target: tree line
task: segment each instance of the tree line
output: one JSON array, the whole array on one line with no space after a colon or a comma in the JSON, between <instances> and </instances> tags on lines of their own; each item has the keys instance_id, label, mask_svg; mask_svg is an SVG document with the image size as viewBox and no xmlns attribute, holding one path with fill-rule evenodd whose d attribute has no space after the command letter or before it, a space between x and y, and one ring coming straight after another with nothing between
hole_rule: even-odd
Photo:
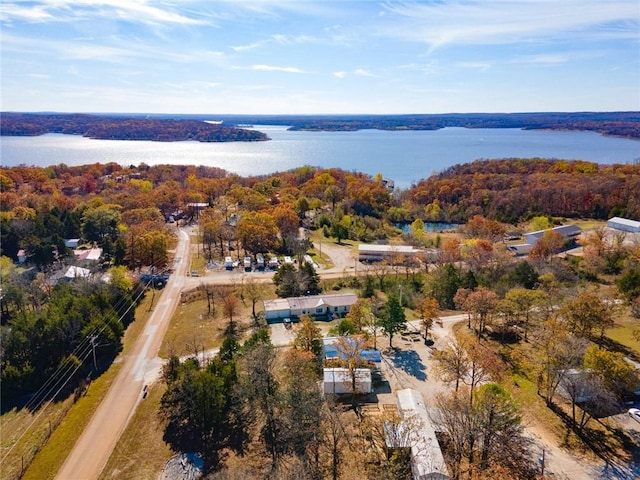
<instances>
[{"instance_id":1,"label":"tree line","mask_svg":"<svg viewBox=\"0 0 640 480\"><path fill-rule=\"evenodd\" d=\"M153 118L132 118L113 116L102 116L83 114L33 114L4 112L0 121L0 135L11 136L34 136L49 133L80 135L95 139L118 140L179 141L192 140L203 142L257 141L268 141L268 136L261 132L199 121L183 119L177 120Z\"/></svg>"}]
</instances>

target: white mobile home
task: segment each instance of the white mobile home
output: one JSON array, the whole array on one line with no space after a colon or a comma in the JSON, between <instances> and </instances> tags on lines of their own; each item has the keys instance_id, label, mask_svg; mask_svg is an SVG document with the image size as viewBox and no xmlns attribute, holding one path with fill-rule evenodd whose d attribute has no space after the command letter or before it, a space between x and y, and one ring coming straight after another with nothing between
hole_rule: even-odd
<instances>
[{"instance_id":1,"label":"white mobile home","mask_svg":"<svg viewBox=\"0 0 640 480\"><path fill-rule=\"evenodd\" d=\"M324 380L323 385L325 394L352 394L353 380L348 368L323 368ZM355 393L364 394L372 393L372 381L371 370L364 368L360 368L355 370L354 374L355 378Z\"/></svg>"},{"instance_id":2,"label":"white mobile home","mask_svg":"<svg viewBox=\"0 0 640 480\"><path fill-rule=\"evenodd\" d=\"M349 312L350 308L357 300L357 295L353 294L337 294L333 295L320 295L267 300L263 301L264 307L265 317L267 321L295 317L299 317L302 315L307 315L318 318L325 318L329 319L344 316Z\"/></svg>"},{"instance_id":3,"label":"white mobile home","mask_svg":"<svg viewBox=\"0 0 640 480\"><path fill-rule=\"evenodd\" d=\"M448 471L436 434L435 429L428 414L422 395L418 391L411 389L405 389L397 391L397 402L398 410L403 420L411 419L421 426L412 433L409 440L411 444L411 459L413 478L417 480L428 479L444 480L449 479Z\"/></svg>"}]
</instances>

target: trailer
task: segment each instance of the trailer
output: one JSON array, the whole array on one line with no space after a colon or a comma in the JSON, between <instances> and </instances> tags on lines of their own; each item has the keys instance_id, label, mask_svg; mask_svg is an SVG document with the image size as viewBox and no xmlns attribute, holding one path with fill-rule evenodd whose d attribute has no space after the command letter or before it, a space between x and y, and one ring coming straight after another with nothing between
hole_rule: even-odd
<instances>
[{"instance_id":1,"label":"trailer","mask_svg":"<svg viewBox=\"0 0 640 480\"><path fill-rule=\"evenodd\" d=\"M259 254L258 254L256 258L256 269L259 271L264 271L265 267L265 261L263 255Z\"/></svg>"}]
</instances>

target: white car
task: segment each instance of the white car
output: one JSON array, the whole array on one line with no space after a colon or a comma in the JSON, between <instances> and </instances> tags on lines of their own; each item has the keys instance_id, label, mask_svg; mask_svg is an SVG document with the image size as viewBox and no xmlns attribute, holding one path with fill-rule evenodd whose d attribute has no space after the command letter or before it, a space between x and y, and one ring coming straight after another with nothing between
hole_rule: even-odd
<instances>
[{"instance_id":1,"label":"white car","mask_svg":"<svg viewBox=\"0 0 640 480\"><path fill-rule=\"evenodd\" d=\"M632 408L628 410L628 412L629 416L635 420L640 423L640 409L636 408Z\"/></svg>"}]
</instances>

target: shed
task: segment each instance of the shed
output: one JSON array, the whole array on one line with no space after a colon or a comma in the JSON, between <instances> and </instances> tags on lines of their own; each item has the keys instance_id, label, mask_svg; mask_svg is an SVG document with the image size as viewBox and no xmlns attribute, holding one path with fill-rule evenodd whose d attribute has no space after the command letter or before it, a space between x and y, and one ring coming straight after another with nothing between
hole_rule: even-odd
<instances>
[{"instance_id":1,"label":"shed","mask_svg":"<svg viewBox=\"0 0 640 480\"><path fill-rule=\"evenodd\" d=\"M75 266L70 266L65 273L63 278L68 281L81 278L86 279L91 276L91 271L88 269Z\"/></svg>"},{"instance_id":2,"label":"shed","mask_svg":"<svg viewBox=\"0 0 640 480\"><path fill-rule=\"evenodd\" d=\"M78 246L80 242L80 239L64 239L64 243L67 248L69 248L76 249Z\"/></svg>"},{"instance_id":3,"label":"shed","mask_svg":"<svg viewBox=\"0 0 640 480\"><path fill-rule=\"evenodd\" d=\"M619 217L614 217L607 221L607 227L617 230L633 233L640 233L640 221L633 220Z\"/></svg>"},{"instance_id":4,"label":"shed","mask_svg":"<svg viewBox=\"0 0 640 480\"><path fill-rule=\"evenodd\" d=\"M353 379L348 368L323 368L323 374L324 378L323 385L323 390L325 394L352 394L352 383ZM371 370L364 368L355 369L355 393L367 394L372 392L372 381Z\"/></svg>"}]
</instances>

